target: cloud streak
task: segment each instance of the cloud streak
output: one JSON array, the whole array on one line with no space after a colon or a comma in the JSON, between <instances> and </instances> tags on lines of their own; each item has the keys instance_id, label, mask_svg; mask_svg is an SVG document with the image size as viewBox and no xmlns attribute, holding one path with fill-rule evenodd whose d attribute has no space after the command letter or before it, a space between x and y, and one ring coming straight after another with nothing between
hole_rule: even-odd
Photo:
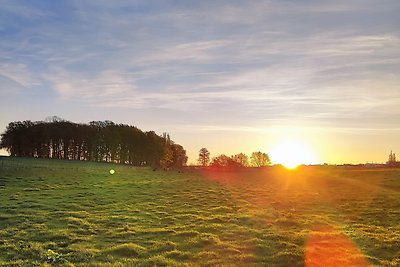
<instances>
[{"instance_id":1,"label":"cloud streak","mask_svg":"<svg viewBox=\"0 0 400 267\"><path fill-rule=\"evenodd\" d=\"M186 1L178 3L154 1L69 1L63 4L44 0L33 3L6 1L0 9L6 15L0 19L0 60L0 93L15 91L28 100L27 91L35 92L37 96L56 102L70 103L73 108L122 109L143 114L151 110L160 122L224 128L223 122L247 129L253 129L264 123L269 125L302 122L306 125L321 125L339 129L397 129L400 103L400 59L399 2L395 0L315 1ZM172 119L171 114L183 114Z\"/></svg>"}]
</instances>

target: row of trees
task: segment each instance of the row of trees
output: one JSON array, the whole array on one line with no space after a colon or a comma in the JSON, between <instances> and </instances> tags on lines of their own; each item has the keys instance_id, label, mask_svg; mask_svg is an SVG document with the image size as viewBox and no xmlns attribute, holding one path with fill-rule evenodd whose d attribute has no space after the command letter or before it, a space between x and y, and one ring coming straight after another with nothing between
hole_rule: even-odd
<instances>
[{"instance_id":1,"label":"row of trees","mask_svg":"<svg viewBox=\"0 0 400 267\"><path fill-rule=\"evenodd\" d=\"M160 166L166 168L180 167L186 165L187 159L186 152L182 146L173 142L170 138L168 134L158 135L153 131L144 132L133 126L121 124L116 124L110 121L94 121L87 124L80 124L67 121L54 117L49 121L18 121L9 123L5 131L1 136L0 148L6 148L9 152L11 156L82 160L91 161L99 161L131 164L137 166Z\"/></svg>"},{"instance_id":2,"label":"row of trees","mask_svg":"<svg viewBox=\"0 0 400 267\"><path fill-rule=\"evenodd\" d=\"M210 152L206 148L202 148L199 152L198 163L202 166L225 167L259 167L271 165L271 161L268 154L259 151L251 153L250 159L246 154L242 153L237 154L230 157L223 154L220 155L211 159L210 156Z\"/></svg>"}]
</instances>

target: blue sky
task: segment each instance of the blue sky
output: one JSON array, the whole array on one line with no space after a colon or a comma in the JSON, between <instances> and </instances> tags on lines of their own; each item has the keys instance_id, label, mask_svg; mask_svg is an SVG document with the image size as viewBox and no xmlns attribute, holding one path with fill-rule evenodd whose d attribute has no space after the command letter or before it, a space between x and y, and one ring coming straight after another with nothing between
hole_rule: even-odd
<instances>
[{"instance_id":1,"label":"blue sky","mask_svg":"<svg viewBox=\"0 0 400 267\"><path fill-rule=\"evenodd\" d=\"M214 156L221 153L231 154L258 150L267 151L278 142L284 142L285 138L299 138L315 149L319 162L348 162L385 161L390 149L400 152L400 0L313 1L161 1L27 1L1 0L0 15L0 132L11 120L41 120L54 114L72 121L83 122L108 119L120 123L135 125L144 130L166 131L187 149L191 162L195 161L197 151L205 145Z\"/></svg>"}]
</instances>

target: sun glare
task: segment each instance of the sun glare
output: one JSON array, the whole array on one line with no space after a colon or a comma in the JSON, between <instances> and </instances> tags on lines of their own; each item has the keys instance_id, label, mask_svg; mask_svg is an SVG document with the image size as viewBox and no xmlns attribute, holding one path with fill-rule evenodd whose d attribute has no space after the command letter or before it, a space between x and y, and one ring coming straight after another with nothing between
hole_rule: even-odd
<instances>
[{"instance_id":1,"label":"sun glare","mask_svg":"<svg viewBox=\"0 0 400 267\"><path fill-rule=\"evenodd\" d=\"M290 169L295 168L302 164L315 164L315 157L312 151L307 145L300 141L294 140L284 140L286 141L279 142L276 147L269 151L270 156L273 163L277 164L281 164Z\"/></svg>"}]
</instances>

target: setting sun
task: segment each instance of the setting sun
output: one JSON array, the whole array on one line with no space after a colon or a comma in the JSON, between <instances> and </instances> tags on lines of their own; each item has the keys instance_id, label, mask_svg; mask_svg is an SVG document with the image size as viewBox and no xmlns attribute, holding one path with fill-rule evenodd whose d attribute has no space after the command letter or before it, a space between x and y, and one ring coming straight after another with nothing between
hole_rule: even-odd
<instances>
[{"instance_id":1,"label":"setting sun","mask_svg":"<svg viewBox=\"0 0 400 267\"><path fill-rule=\"evenodd\" d=\"M272 162L277 164L281 164L288 168L294 168L302 164L315 164L315 157L313 152L311 148L302 142L297 140L287 140L279 142L272 150L271 148L270 154Z\"/></svg>"}]
</instances>

